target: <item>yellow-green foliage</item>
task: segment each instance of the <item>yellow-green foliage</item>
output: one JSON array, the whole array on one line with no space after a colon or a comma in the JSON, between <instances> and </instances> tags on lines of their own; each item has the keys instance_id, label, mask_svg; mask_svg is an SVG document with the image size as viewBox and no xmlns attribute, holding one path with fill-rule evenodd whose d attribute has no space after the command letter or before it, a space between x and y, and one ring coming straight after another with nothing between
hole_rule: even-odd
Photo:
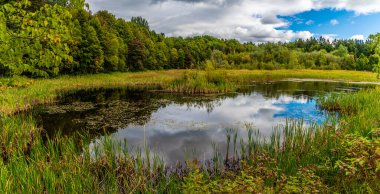
<instances>
[{"instance_id":1,"label":"yellow-green foliage","mask_svg":"<svg viewBox=\"0 0 380 194\"><path fill-rule=\"evenodd\" d=\"M68 44L71 39L70 28L70 23L72 20L72 16L68 9L61 6L46 4L35 11L31 11L32 2L26 0L22 1L14 1L4 5L0 5L0 20L7 20L7 26L2 26L0 21L0 27L4 36L0 34L0 48L2 51L0 54L0 68L4 71L0 74L15 75L28 75L38 77L49 77L49 75L58 75L65 62L72 62L72 58Z\"/></svg>"}]
</instances>

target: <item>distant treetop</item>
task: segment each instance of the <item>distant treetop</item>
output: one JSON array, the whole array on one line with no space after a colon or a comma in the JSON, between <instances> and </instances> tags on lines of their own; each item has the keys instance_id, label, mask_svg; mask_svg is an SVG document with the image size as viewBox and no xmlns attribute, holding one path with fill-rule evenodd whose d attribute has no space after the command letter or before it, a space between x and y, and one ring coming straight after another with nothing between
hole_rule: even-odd
<instances>
[{"instance_id":1,"label":"distant treetop","mask_svg":"<svg viewBox=\"0 0 380 194\"><path fill-rule=\"evenodd\" d=\"M131 23L132 22L148 29L149 29L149 26L148 21L140 16L136 17L132 17L131 19Z\"/></svg>"}]
</instances>

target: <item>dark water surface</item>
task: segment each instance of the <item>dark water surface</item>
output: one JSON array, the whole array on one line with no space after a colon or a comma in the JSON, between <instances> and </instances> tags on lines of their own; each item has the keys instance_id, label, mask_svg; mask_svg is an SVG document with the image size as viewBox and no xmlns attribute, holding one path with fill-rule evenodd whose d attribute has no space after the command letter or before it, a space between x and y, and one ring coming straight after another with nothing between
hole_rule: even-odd
<instances>
[{"instance_id":1,"label":"dark water surface","mask_svg":"<svg viewBox=\"0 0 380 194\"><path fill-rule=\"evenodd\" d=\"M104 131L111 133L113 138L122 142L127 141L130 147L144 147L144 139L153 152L161 155L166 163L171 163L196 157L201 160L211 158L213 153L211 143L215 143L220 146L221 150L226 147L226 137L225 128L239 129L239 137L245 138L246 134L245 124L250 124L259 130L263 136L268 136L273 132L273 127L285 123L286 118L295 119L304 119L306 123L314 122L323 123L326 118L326 113L318 108L315 97L331 92L347 92L356 91L362 88L371 87L363 85L327 82L309 81L302 82L280 81L269 84L257 83L238 93L223 95L191 96L187 95L159 93L141 90L116 88L117 89L103 89L79 91L65 95L60 102L54 105L42 107L38 117L40 123L50 136L54 136L58 132L64 135L68 135L79 131L88 134L95 141L101 139Z\"/></svg>"}]
</instances>

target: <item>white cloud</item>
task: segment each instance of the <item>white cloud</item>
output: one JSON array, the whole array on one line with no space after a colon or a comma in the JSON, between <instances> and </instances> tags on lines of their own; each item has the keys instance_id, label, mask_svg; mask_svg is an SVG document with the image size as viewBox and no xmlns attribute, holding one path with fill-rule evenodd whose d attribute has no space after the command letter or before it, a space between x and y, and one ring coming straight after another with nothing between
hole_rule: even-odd
<instances>
[{"instance_id":1,"label":"white cloud","mask_svg":"<svg viewBox=\"0 0 380 194\"><path fill-rule=\"evenodd\" d=\"M339 24L339 21L335 19L331 20L330 19L330 24L333 26L335 26Z\"/></svg>"},{"instance_id":2,"label":"white cloud","mask_svg":"<svg viewBox=\"0 0 380 194\"><path fill-rule=\"evenodd\" d=\"M314 23L314 21L313 20L309 20L304 24L309 25L315 24Z\"/></svg>"},{"instance_id":3,"label":"white cloud","mask_svg":"<svg viewBox=\"0 0 380 194\"><path fill-rule=\"evenodd\" d=\"M329 8L333 8L339 10L347 10L356 12L356 14L366 14L380 12L380 0L317 0L313 2L315 9Z\"/></svg>"},{"instance_id":4,"label":"white cloud","mask_svg":"<svg viewBox=\"0 0 380 194\"><path fill-rule=\"evenodd\" d=\"M337 38L339 36L336 34L321 34L320 36L326 39L330 40L330 42Z\"/></svg>"},{"instance_id":5,"label":"white cloud","mask_svg":"<svg viewBox=\"0 0 380 194\"><path fill-rule=\"evenodd\" d=\"M279 15L284 16L291 16L305 11L309 11L313 9L331 8L340 10L344 9L353 11L359 14L366 14L376 12L380 12L380 0L348 0L344 1L340 0L238 0L115 0L111 1L107 0L86 0L90 4L91 10L96 11L105 9L122 18L129 19L133 16L141 16L145 18L149 21L151 28L158 32L162 32L170 36L189 36L207 34L222 38L235 38L242 41L251 41L255 42L272 41L289 41L295 38L309 38L313 34L310 32L300 32L288 30L289 22L278 17Z\"/></svg>"},{"instance_id":6,"label":"white cloud","mask_svg":"<svg viewBox=\"0 0 380 194\"><path fill-rule=\"evenodd\" d=\"M351 39L356 40L364 40L365 39L364 35L353 35L351 38Z\"/></svg>"}]
</instances>

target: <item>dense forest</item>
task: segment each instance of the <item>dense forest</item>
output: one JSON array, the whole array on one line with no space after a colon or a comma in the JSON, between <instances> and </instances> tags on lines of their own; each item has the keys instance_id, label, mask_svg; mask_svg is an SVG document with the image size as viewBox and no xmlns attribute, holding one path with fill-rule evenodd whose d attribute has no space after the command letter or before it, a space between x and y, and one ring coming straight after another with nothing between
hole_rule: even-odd
<instances>
[{"instance_id":1,"label":"dense forest","mask_svg":"<svg viewBox=\"0 0 380 194\"><path fill-rule=\"evenodd\" d=\"M241 43L236 40L227 40L206 36L190 37L186 38L178 37L167 37L150 29L148 21L140 17L134 17L129 21L116 17L107 11L91 12L84 0L0 0L0 75L4 76L21 75L32 77L52 77L63 74L91 74L103 72L155 70L166 69L187 69L191 68L202 69L210 68L245 69L337 69L371 71L378 70L380 59L378 47L380 41L380 35L372 35L367 41L351 40L337 40L331 41L322 37L305 40L297 40L287 43Z\"/></svg>"}]
</instances>

